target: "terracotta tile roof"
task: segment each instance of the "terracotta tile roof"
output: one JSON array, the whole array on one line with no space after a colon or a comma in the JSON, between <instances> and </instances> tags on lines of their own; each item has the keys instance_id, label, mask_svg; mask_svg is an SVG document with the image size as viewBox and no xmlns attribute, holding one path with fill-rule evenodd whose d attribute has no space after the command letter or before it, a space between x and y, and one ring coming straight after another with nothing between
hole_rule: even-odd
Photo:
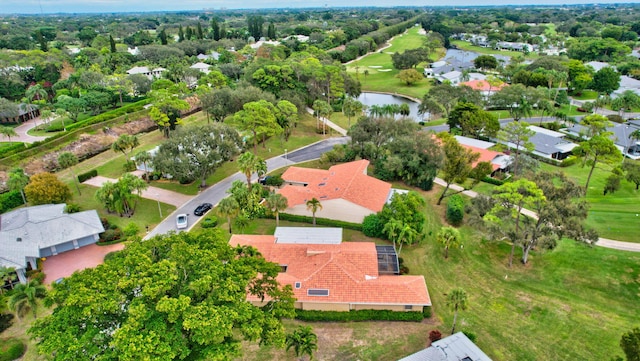
<instances>
[{"instance_id":1,"label":"terracotta tile roof","mask_svg":"<svg viewBox=\"0 0 640 361\"><path fill-rule=\"evenodd\" d=\"M496 92L509 85L507 83L503 83L499 85L495 86L491 86L486 80L471 80L471 81L460 83L460 85L465 85L475 90L487 92L490 91Z\"/></svg>"},{"instance_id":2,"label":"terracotta tile roof","mask_svg":"<svg viewBox=\"0 0 640 361\"><path fill-rule=\"evenodd\" d=\"M345 303L400 305L432 305L423 276L411 276L379 275L375 244L371 242L349 242L337 244L283 244L275 243L275 236L233 235L229 241L231 245L250 245L256 248L267 260L287 266L287 270L278 275L278 282L283 285L291 285L298 302ZM328 296L309 296L306 292L310 289L328 290ZM296 282L300 282L300 288L295 288ZM250 300L258 299L249 295Z\"/></svg>"},{"instance_id":3,"label":"terracotta tile roof","mask_svg":"<svg viewBox=\"0 0 640 361\"><path fill-rule=\"evenodd\" d=\"M502 154L502 153L481 148L479 148L467 145L461 145L464 147L471 150L475 153L479 153L480 155L479 159L473 163L473 168L480 162L490 162L494 171L500 168L500 165L492 162L496 157Z\"/></svg>"},{"instance_id":4,"label":"terracotta tile roof","mask_svg":"<svg viewBox=\"0 0 640 361\"><path fill-rule=\"evenodd\" d=\"M369 160L361 160L333 166L327 170L291 167L281 175L285 182L306 183L307 187L286 185L279 192L288 199L289 207L293 207L305 203L312 198L316 198L321 201L341 198L364 207L374 212L380 211L385 203L392 185L365 174L369 164Z\"/></svg>"}]
</instances>

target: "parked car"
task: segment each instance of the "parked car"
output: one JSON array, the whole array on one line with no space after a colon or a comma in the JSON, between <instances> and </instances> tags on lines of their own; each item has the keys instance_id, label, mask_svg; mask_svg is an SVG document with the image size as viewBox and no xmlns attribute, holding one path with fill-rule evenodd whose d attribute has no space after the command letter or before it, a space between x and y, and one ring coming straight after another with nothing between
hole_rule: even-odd
<instances>
[{"instance_id":1,"label":"parked car","mask_svg":"<svg viewBox=\"0 0 640 361\"><path fill-rule=\"evenodd\" d=\"M194 211L194 214L197 216L201 216L207 212L213 207L211 203L202 203L204 204L200 204Z\"/></svg>"},{"instance_id":2,"label":"parked car","mask_svg":"<svg viewBox=\"0 0 640 361\"><path fill-rule=\"evenodd\" d=\"M176 228L179 229L183 229L187 228L188 224L188 215L186 214L178 214L176 217Z\"/></svg>"},{"instance_id":3,"label":"parked car","mask_svg":"<svg viewBox=\"0 0 640 361\"><path fill-rule=\"evenodd\" d=\"M268 180L269 179L273 177L271 176L264 176L266 177L261 177L258 182L262 185L266 185L266 184Z\"/></svg>"}]
</instances>

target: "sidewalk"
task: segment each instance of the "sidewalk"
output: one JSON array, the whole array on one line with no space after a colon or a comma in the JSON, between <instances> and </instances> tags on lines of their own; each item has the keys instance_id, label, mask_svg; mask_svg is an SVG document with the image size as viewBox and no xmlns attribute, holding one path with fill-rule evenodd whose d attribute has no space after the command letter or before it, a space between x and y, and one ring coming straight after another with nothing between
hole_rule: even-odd
<instances>
[{"instance_id":1,"label":"sidewalk","mask_svg":"<svg viewBox=\"0 0 640 361\"><path fill-rule=\"evenodd\" d=\"M329 119L323 117L319 119L322 121L328 126L343 136L347 136L347 130L346 130L334 123L329 120ZM308 107L307 108L307 112L312 115L314 114L314 110Z\"/></svg>"},{"instance_id":2,"label":"sidewalk","mask_svg":"<svg viewBox=\"0 0 640 361\"><path fill-rule=\"evenodd\" d=\"M194 197L156 187L149 186L146 190L143 190L141 196L144 198L159 201L163 203L170 204L174 206L179 207L186 203ZM97 187L101 187L107 181L115 183L118 180L100 176L96 176L85 181L82 183Z\"/></svg>"},{"instance_id":3,"label":"sidewalk","mask_svg":"<svg viewBox=\"0 0 640 361\"><path fill-rule=\"evenodd\" d=\"M603 238L599 238L595 245L601 247L619 250L635 252L640 252L640 243L625 242L612 240ZM470 190L465 190L460 186L455 184L451 184L450 189L457 191L462 191L462 193L472 198L477 197L478 193L474 191ZM527 209L523 209L521 213L530 217L537 219L537 214L532 211ZM446 188L446 183L443 179L439 178L435 178L433 182Z\"/></svg>"}]
</instances>

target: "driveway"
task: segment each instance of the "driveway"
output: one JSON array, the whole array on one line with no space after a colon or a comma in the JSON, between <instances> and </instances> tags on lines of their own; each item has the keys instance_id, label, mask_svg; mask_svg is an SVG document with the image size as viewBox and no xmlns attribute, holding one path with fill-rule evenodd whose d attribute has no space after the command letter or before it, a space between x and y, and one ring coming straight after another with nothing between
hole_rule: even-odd
<instances>
[{"instance_id":1,"label":"driveway","mask_svg":"<svg viewBox=\"0 0 640 361\"><path fill-rule=\"evenodd\" d=\"M160 202L170 204L179 207L188 202L193 197L176 192L150 186L145 190L142 191L141 195L143 198L160 201ZM97 176L86 180L83 184L86 184L97 187L101 187L107 181L114 183L118 180L101 176Z\"/></svg>"},{"instance_id":2,"label":"driveway","mask_svg":"<svg viewBox=\"0 0 640 361\"><path fill-rule=\"evenodd\" d=\"M68 277L76 271L82 270L86 268L92 268L103 263L104 257L108 253L120 250L124 248L124 243L121 243L105 246L100 246L93 244L74 250L69 251L53 256L47 257L43 264L43 271L46 276L44 283L49 284L60 278Z\"/></svg>"},{"instance_id":3,"label":"driveway","mask_svg":"<svg viewBox=\"0 0 640 361\"><path fill-rule=\"evenodd\" d=\"M39 121L41 122L39 117L31 119L23 123L14 129L17 135L10 138L11 142L15 142L32 143L46 139L48 137L38 136L32 136L27 133L29 130L37 126ZM5 136L3 136L3 139L10 140Z\"/></svg>"}]
</instances>

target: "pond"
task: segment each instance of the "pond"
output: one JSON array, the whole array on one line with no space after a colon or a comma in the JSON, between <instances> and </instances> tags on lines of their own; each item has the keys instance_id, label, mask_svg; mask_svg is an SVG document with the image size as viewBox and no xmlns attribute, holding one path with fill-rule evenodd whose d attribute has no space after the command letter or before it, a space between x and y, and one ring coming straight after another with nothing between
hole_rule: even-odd
<instances>
[{"instance_id":1,"label":"pond","mask_svg":"<svg viewBox=\"0 0 640 361\"><path fill-rule=\"evenodd\" d=\"M358 101L367 106L377 105L396 104L400 105L403 104L408 104L410 108L410 117L417 121L426 121L428 118L428 114L418 115L418 103L410 99L401 96L389 94L384 94L364 92L358 97Z\"/></svg>"}]
</instances>

